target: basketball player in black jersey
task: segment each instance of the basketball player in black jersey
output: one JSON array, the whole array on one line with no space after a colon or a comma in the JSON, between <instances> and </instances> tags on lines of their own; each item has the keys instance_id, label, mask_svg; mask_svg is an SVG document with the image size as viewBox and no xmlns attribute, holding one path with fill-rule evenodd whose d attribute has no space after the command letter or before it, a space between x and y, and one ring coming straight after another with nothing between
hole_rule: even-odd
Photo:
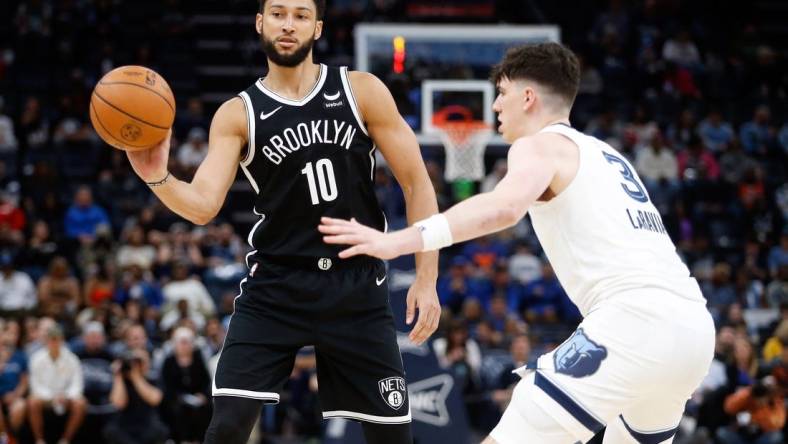
<instances>
[{"instance_id":1,"label":"basketball player in black jersey","mask_svg":"<svg viewBox=\"0 0 788 444\"><path fill-rule=\"evenodd\" d=\"M386 223L374 192L375 149L380 149L405 193L409 223L437 213L436 199L412 131L400 116L388 89L374 75L312 63L312 44L321 35L325 0L262 0L255 24L268 60L269 74L218 108L211 125L208 154L190 183L178 180L168 173L169 138L151 150L127 153L134 170L169 208L196 224L206 224L219 212L239 165L257 195L252 209L259 218L247 238L253 250L247 257L248 275L242 281L213 384L214 414L204 442L227 444L246 442L263 403L278 403L281 389L291 373L296 352L305 345L315 345L320 399L324 418L339 417L361 421L368 443L412 443L407 390L388 295L385 266L380 260L364 256L347 261L338 258L339 246L325 244L317 228L321 217L351 218L384 231ZM423 343L436 329L440 313L436 291L437 253L426 253L417 258L417 277L407 296L406 323L412 323L418 309L418 319L409 336L414 343Z\"/></svg>"}]
</instances>

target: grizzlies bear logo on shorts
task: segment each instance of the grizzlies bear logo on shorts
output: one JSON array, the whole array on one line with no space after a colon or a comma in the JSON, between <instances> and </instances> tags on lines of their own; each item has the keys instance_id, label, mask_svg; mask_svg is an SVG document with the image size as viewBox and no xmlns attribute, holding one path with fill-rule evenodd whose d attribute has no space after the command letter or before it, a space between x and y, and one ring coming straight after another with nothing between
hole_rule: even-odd
<instances>
[{"instance_id":1,"label":"grizzlies bear logo on shorts","mask_svg":"<svg viewBox=\"0 0 788 444\"><path fill-rule=\"evenodd\" d=\"M607 351L605 347L598 344L590 340L582 328L578 328L574 334L555 351L554 356L554 364L556 372L566 374L578 378L592 375L598 370L602 362L607 356Z\"/></svg>"}]
</instances>

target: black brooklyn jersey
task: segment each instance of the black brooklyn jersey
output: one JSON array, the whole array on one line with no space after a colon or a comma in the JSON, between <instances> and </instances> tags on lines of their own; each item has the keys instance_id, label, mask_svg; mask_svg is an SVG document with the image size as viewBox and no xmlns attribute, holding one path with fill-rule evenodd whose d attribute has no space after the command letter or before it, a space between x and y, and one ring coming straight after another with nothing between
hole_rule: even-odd
<instances>
[{"instance_id":1,"label":"black brooklyn jersey","mask_svg":"<svg viewBox=\"0 0 788 444\"><path fill-rule=\"evenodd\" d=\"M266 88L261 79L239 94L245 105L248 116L249 145L240 165L256 194L254 211L260 218L249 233L248 242L260 255L334 257L345 247L325 244L317 228L321 216L349 219L354 217L361 223L385 230L385 220L374 192L375 146L368 134L352 92L346 68L330 67L321 64L319 77L313 90L302 100L287 99Z\"/></svg>"}]
</instances>

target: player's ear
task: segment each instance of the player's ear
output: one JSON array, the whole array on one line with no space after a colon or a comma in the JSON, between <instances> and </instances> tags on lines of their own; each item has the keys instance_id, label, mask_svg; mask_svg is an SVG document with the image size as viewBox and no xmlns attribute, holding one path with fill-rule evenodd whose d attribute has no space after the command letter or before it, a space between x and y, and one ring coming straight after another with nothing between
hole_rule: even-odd
<instances>
[{"instance_id":1,"label":"player's ear","mask_svg":"<svg viewBox=\"0 0 788 444\"><path fill-rule=\"evenodd\" d=\"M263 22L263 16L261 13L257 13L256 16L255 24L256 32L261 35L262 34Z\"/></svg>"},{"instance_id":2,"label":"player's ear","mask_svg":"<svg viewBox=\"0 0 788 444\"><path fill-rule=\"evenodd\" d=\"M314 35L314 39L317 40L321 37L322 34L323 22L322 20L317 20Z\"/></svg>"},{"instance_id":3,"label":"player's ear","mask_svg":"<svg viewBox=\"0 0 788 444\"><path fill-rule=\"evenodd\" d=\"M536 93L534 88L530 86L525 86L522 90L522 102L523 110L528 110L532 106L535 101L536 97Z\"/></svg>"}]
</instances>

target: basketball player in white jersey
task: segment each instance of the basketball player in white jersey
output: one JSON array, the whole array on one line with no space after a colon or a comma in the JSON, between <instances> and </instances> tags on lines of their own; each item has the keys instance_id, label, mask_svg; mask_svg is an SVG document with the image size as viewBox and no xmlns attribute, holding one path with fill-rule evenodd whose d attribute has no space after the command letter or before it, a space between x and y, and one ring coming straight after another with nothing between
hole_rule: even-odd
<instances>
[{"instance_id":1,"label":"basketball player in white jersey","mask_svg":"<svg viewBox=\"0 0 788 444\"><path fill-rule=\"evenodd\" d=\"M477 195L406 229L385 234L352 221L325 218L319 228L328 243L351 244L339 257L366 254L386 259L413 252L434 250L511 227L529 212L537 236L562 285L585 317L574 334L555 350L538 358L537 368L516 370L524 378L516 385L510 405L485 443L585 443L606 425L605 443L655 443L672 442L686 401L708 371L714 349L714 327L698 285L677 254L658 213L629 161L607 144L571 128L568 117L578 89L580 71L574 53L559 44L549 43L512 48L492 73L499 92L494 105L504 139L511 143L507 174L493 191Z\"/></svg>"}]
</instances>

